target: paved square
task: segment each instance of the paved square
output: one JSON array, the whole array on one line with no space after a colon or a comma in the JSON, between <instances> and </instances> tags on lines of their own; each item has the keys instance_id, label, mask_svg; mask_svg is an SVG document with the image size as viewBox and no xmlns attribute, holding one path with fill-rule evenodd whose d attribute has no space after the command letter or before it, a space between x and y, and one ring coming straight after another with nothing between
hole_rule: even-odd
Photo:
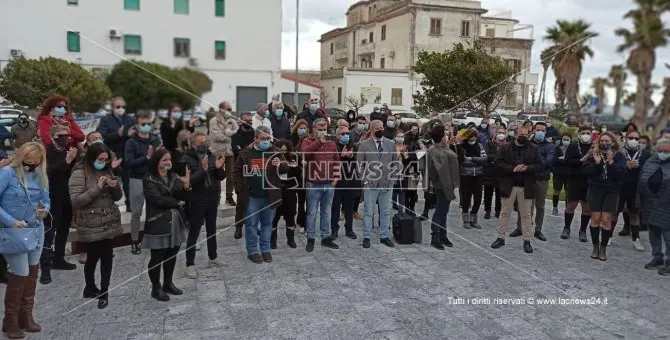
<instances>
[{"instance_id":1,"label":"paved square","mask_svg":"<svg viewBox=\"0 0 670 340\"><path fill-rule=\"evenodd\" d=\"M497 251L488 248L496 236L495 219L481 220L482 230L466 230L461 227L458 203L452 203L449 218L449 236L455 245L444 252L429 247L429 223L424 221L424 239L421 245L398 245L393 249L380 245L376 236L370 249L361 248L361 222L354 222L359 240L338 238L339 250L323 249L318 243L313 253L304 252L305 239L300 236L297 249L287 248L282 228L272 264L254 265L246 259L243 240L234 240L230 228L219 234L219 254L230 264L224 269L206 267L205 243L197 254L196 265L200 273L198 280L183 279L184 255L179 255L175 284L186 292L165 304L150 298L150 285L145 270L150 254L131 255L129 249L117 249L113 274L109 308L99 311L94 300L82 307L83 266L72 272L55 271L53 284L38 287L36 318L43 328L42 334L29 335L28 339L405 339L644 339L668 337L670 333L667 317L670 303L670 280L642 267L650 259L649 252L634 252L629 238L615 236L606 262L589 259L591 243L579 243L576 237L577 220L573 226L573 237L567 241L558 239L564 219L547 214L545 227L548 242L533 241L534 254L524 254L521 239L507 239L507 245ZM527 299L558 298L600 298L607 305L513 305L493 304L493 298ZM464 299L491 298L491 304L454 304L456 296ZM648 249L647 233L642 233L643 242Z\"/></svg>"}]
</instances>

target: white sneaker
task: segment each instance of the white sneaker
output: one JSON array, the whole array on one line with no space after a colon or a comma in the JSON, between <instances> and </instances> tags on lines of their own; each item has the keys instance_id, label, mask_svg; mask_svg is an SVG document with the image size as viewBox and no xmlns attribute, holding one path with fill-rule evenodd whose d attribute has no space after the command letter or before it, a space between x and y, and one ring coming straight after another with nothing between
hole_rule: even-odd
<instances>
[{"instance_id":1,"label":"white sneaker","mask_svg":"<svg viewBox=\"0 0 670 340\"><path fill-rule=\"evenodd\" d=\"M192 279L196 279L198 275L197 271L194 266L188 266L190 267L186 267L184 271L184 276L187 278Z\"/></svg>"},{"instance_id":2,"label":"white sneaker","mask_svg":"<svg viewBox=\"0 0 670 340\"><path fill-rule=\"evenodd\" d=\"M633 248L637 251L643 252L645 250L644 247L640 241L639 237L638 239L632 242L633 244Z\"/></svg>"},{"instance_id":3,"label":"white sneaker","mask_svg":"<svg viewBox=\"0 0 670 340\"><path fill-rule=\"evenodd\" d=\"M611 246L612 244L612 240L611 237L608 241L608 242L607 246Z\"/></svg>"},{"instance_id":4,"label":"white sneaker","mask_svg":"<svg viewBox=\"0 0 670 340\"><path fill-rule=\"evenodd\" d=\"M305 234L306 230L304 227L300 226L299 229L299 233L301 234Z\"/></svg>"},{"instance_id":5,"label":"white sneaker","mask_svg":"<svg viewBox=\"0 0 670 340\"><path fill-rule=\"evenodd\" d=\"M213 266L222 267L227 267L227 263L222 259L217 257L216 259L210 260L209 259L209 264Z\"/></svg>"},{"instance_id":6,"label":"white sneaker","mask_svg":"<svg viewBox=\"0 0 670 340\"><path fill-rule=\"evenodd\" d=\"M201 246L198 242L195 246L195 250L198 251L202 250L201 249Z\"/></svg>"}]
</instances>

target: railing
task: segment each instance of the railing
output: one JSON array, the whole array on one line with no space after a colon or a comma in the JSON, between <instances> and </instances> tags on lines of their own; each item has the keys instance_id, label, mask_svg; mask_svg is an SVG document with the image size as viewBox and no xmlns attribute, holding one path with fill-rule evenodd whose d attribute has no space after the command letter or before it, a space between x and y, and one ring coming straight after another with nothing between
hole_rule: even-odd
<instances>
[{"instance_id":1,"label":"railing","mask_svg":"<svg viewBox=\"0 0 670 340\"><path fill-rule=\"evenodd\" d=\"M343 69L330 69L328 70L322 70L321 73L321 79L343 78Z\"/></svg>"},{"instance_id":2,"label":"railing","mask_svg":"<svg viewBox=\"0 0 670 340\"><path fill-rule=\"evenodd\" d=\"M358 50L358 54L370 54L375 53L375 43L367 43L359 45Z\"/></svg>"}]
</instances>

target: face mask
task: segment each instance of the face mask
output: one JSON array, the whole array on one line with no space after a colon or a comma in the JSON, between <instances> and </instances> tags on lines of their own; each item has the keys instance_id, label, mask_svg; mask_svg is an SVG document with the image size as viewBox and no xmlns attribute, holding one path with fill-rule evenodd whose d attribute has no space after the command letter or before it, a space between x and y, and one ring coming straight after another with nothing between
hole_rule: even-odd
<instances>
[{"instance_id":1,"label":"face mask","mask_svg":"<svg viewBox=\"0 0 670 340\"><path fill-rule=\"evenodd\" d=\"M340 142L343 144L348 144L350 140L350 136L348 135L342 135L340 138Z\"/></svg>"},{"instance_id":2,"label":"face mask","mask_svg":"<svg viewBox=\"0 0 670 340\"><path fill-rule=\"evenodd\" d=\"M670 152L660 152L658 153L657 153L659 160L663 161L664 162L670 159Z\"/></svg>"},{"instance_id":3,"label":"face mask","mask_svg":"<svg viewBox=\"0 0 670 340\"><path fill-rule=\"evenodd\" d=\"M318 108L318 104L314 103L313 103L309 105L309 109L311 113L315 113L315 112Z\"/></svg>"},{"instance_id":4,"label":"face mask","mask_svg":"<svg viewBox=\"0 0 670 340\"><path fill-rule=\"evenodd\" d=\"M100 139L93 141L92 144L101 143L99 144L104 144L104 140L103 139Z\"/></svg>"},{"instance_id":5,"label":"face mask","mask_svg":"<svg viewBox=\"0 0 670 340\"><path fill-rule=\"evenodd\" d=\"M61 147L65 147L68 145L69 141L69 137L58 137L54 139L55 143Z\"/></svg>"},{"instance_id":6,"label":"face mask","mask_svg":"<svg viewBox=\"0 0 670 340\"><path fill-rule=\"evenodd\" d=\"M638 147L639 143L639 141L635 140L628 140L627 143L628 147L632 149L634 149Z\"/></svg>"},{"instance_id":7,"label":"face mask","mask_svg":"<svg viewBox=\"0 0 670 340\"><path fill-rule=\"evenodd\" d=\"M404 142L404 137L396 137L395 140L396 144L403 144Z\"/></svg>"},{"instance_id":8,"label":"face mask","mask_svg":"<svg viewBox=\"0 0 670 340\"><path fill-rule=\"evenodd\" d=\"M535 140L538 141L543 141L545 140L546 132L542 131L536 131L535 134Z\"/></svg>"},{"instance_id":9,"label":"face mask","mask_svg":"<svg viewBox=\"0 0 670 340\"><path fill-rule=\"evenodd\" d=\"M172 112L172 119L177 120L181 119L182 115L182 113L178 111L174 111L176 112Z\"/></svg>"},{"instance_id":10,"label":"face mask","mask_svg":"<svg viewBox=\"0 0 670 340\"><path fill-rule=\"evenodd\" d=\"M377 139L381 139L383 136L383 131L379 130L374 132L374 137Z\"/></svg>"},{"instance_id":11,"label":"face mask","mask_svg":"<svg viewBox=\"0 0 670 340\"><path fill-rule=\"evenodd\" d=\"M314 132L316 133L315 134L316 138L320 139L324 137L326 133L326 131L322 131L318 130Z\"/></svg>"},{"instance_id":12,"label":"face mask","mask_svg":"<svg viewBox=\"0 0 670 340\"><path fill-rule=\"evenodd\" d=\"M357 124L357 127L356 125L357 130L362 131L364 131L366 128L366 124L359 124L361 123Z\"/></svg>"},{"instance_id":13,"label":"face mask","mask_svg":"<svg viewBox=\"0 0 670 340\"><path fill-rule=\"evenodd\" d=\"M27 125L28 123L28 119L26 118L20 118L19 123L21 125Z\"/></svg>"},{"instance_id":14,"label":"face mask","mask_svg":"<svg viewBox=\"0 0 670 340\"><path fill-rule=\"evenodd\" d=\"M265 118L269 118L270 116L270 111L268 110L267 109L264 113Z\"/></svg>"},{"instance_id":15,"label":"face mask","mask_svg":"<svg viewBox=\"0 0 670 340\"><path fill-rule=\"evenodd\" d=\"M468 140L468 144L473 145L478 141L475 140Z\"/></svg>"},{"instance_id":16,"label":"face mask","mask_svg":"<svg viewBox=\"0 0 670 340\"><path fill-rule=\"evenodd\" d=\"M170 170L172 166L172 165L171 161L170 163L164 163L162 166L163 169L166 170Z\"/></svg>"},{"instance_id":17,"label":"face mask","mask_svg":"<svg viewBox=\"0 0 670 340\"><path fill-rule=\"evenodd\" d=\"M590 134L584 134L580 136L581 141L586 144L591 142L591 138L592 138Z\"/></svg>"},{"instance_id":18,"label":"face mask","mask_svg":"<svg viewBox=\"0 0 670 340\"><path fill-rule=\"evenodd\" d=\"M602 128L601 131L603 133L607 132L607 128Z\"/></svg>"},{"instance_id":19,"label":"face mask","mask_svg":"<svg viewBox=\"0 0 670 340\"><path fill-rule=\"evenodd\" d=\"M265 151L269 149L271 146L271 141L263 140L259 142L258 147L261 151Z\"/></svg>"},{"instance_id":20,"label":"face mask","mask_svg":"<svg viewBox=\"0 0 670 340\"><path fill-rule=\"evenodd\" d=\"M520 145L524 145L528 143L528 137L526 136L520 136L517 139L517 141Z\"/></svg>"},{"instance_id":21,"label":"face mask","mask_svg":"<svg viewBox=\"0 0 670 340\"><path fill-rule=\"evenodd\" d=\"M197 153L202 154L206 154L208 150L208 146L206 145L201 145L197 147Z\"/></svg>"},{"instance_id":22,"label":"face mask","mask_svg":"<svg viewBox=\"0 0 670 340\"><path fill-rule=\"evenodd\" d=\"M67 112L67 109L64 107L54 107L53 112L54 110L55 115L60 117L64 116Z\"/></svg>"},{"instance_id":23,"label":"face mask","mask_svg":"<svg viewBox=\"0 0 670 340\"><path fill-rule=\"evenodd\" d=\"M387 125L389 128L393 128L395 125L395 121L387 121Z\"/></svg>"},{"instance_id":24,"label":"face mask","mask_svg":"<svg viewBox=\"0 0 670 340\"><path fill-rule=\"evenodd\" d=\"M184 148L184 149L188 147L188 140L187 142L186 140L182 142L182 148Z\"/></svg>"},{"instance_id":25,"label":"face mask","mask_svg":"<svg viewBox=\"0 0 670 340\"><path fill-rule=\"evenodd\" d=\"M602 150L607 151L609 151L611 149L612 145L609 143L601 143L601 146Z\"/></svg>"},{"instance_id":26,"label":"face mask","mask_svg":"<svg viewBox=\"0 0 670 340\"><path fill-rule=\"evenodd\" d=\"M486 129L488 126L488 124L480 124L480 126L482 129Z\"/></svg>"},{"instance_id":27,"label":"face mask","mask_svg":"<svg viewBox=\"0 0 670 340\"><path fill-rule=\"evenodd\" d=\"M647 144L645 143L640 142L639 144L640 148L644 148L642 149L646 148Z\"/></svg>"},{"instance_id":28,"label":"face mask","mask_svg":"<svg viewBox=\"0 0 670 340\"><path fill-rule=\"evenodd\" d=\"M250 121L244 121L244 123L240 126L245 130L250 130L252 127L252 122Z\"/></svg>"},{"instance_id":29,"label":"face mask","mask_svg":"<svg viewBox=\"0 0 670 340\"><path fill-rule=\"evenodd\" d=\"M375 109L374 111L375 113L379 113L381 111L379 109Z\"/></svg>"},{"instance_id":30,"label":"face mask","mask_svg":"<svg viewBox=\"0 0 670 340\"><path fill-rule=\"evenodd\" d=\"M306 135L307 133L307 129L305 128L300 128L298 129L297 130L298 136L300 136L301 137Z\"/></svg>"},{"instance_id":31,"label":"face mask","mask_svg":"<svg viewBox=\"0 0 670 340\"><path fill-rule=\"evenodd\" d=\"M567 147L568 146L572 143L570 142L572 141L564 140L563 139L562 144Z\"/></svg>"},{"instance_id":32,"label":"face mask","mask_svg":"<svg viewBox=\"0 0 670 340\"><path fill-rule=\"evenodd\" d=\"M39 165L40 164L28 164L24 162L23 164L24 170L24 171L29 172L34 172Z\"/></svg>"},{"instance_id":33,"label":"face mask","mask_svg":"<svg viewBox=\"0 0 670 340\"><path fill-rule=\"evenodd\" d=\"M356 117L354 115L350 115L349 118L351 120L352 120Z\"/></svg>"},{"instance_id":34,"label":"face mask","mask_svg":"<svg viewBox=\"0 0 670 340\"><path fill-rule=\"evenodd\" d=\"M151 125L142 125L139 127L139 131L142 133L149 133L151 130Z\"/></svg>"},{"instance_id":35,"label":"face mask","mask_svg":"<svg viewBox=\"0 0 670 340\"><path fill-rule=\"evenodd\" d=\"M513 137L515 136L515 132L513 131L508 131L508 136Z\"/></svg>"},{"instance_id":36,"label":"face mask","mask_svg":"<svg viewBox=\"0 0 670 340\"><path fill-rule=\"evenodd\" d=\"M497 140L502 141L504 140L506 136L504 135L506 134L501 133L499 134L497 134L496 137Z\"/></svg>"},{"instance_id":37,"label":"face mask","mask_svg":"<svg viewBox=\"0 0 670 340\"><path fill-rule=\"evenodd\" d=\"M115 109L114 113L117 115L123 115L125 113L125 109L123 108L118 108L120 109Z\"/></svg>"},{"instance_id":38,"label":"face mask","mask_svg":"<svg viewBox=\"0 0 670 340\"><path fill-rule=\"evenodd\" d=\"M282 117L283 113L283 109L276 109L275 111L275 115L278 117Z\"/></svg>"},{"instance_id":39,"label":"face mask","mask_svg":"<svg viewBox=\"0 0 670 340\"><path fill-rule=\"evenodd\" d=\"M95 160L94 164L93 165L96 170L102 170L106 167L106 163L104 162L98 161L100 160Z\"/></svg>"}]
</instances>

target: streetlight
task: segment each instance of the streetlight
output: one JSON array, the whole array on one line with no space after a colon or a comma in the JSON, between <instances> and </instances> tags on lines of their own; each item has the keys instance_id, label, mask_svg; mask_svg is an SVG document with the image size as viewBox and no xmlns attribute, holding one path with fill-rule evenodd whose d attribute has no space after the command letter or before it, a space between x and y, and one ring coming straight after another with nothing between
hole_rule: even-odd
<instances>
[{"instance_id":1,"label":"streetlight","mask_svg":"<svg viewBox=\"0 0 670 340\"><path fill-rule=\"evenodd\" d=\"M530 68L529 61L530 57L529 57L532 52L532 44L531 46L531 50L527 53L526 58L526 67L524 68L522 96L522 109L525 113L527 102L527 93L528 91L526 83L527 83L527 74ZM508 33L528 29L530 29L530 40L532 40L534 36L534 26L529 24L526 24L518 26L520 27L509 30L508 29Z\"/></svg>"},{"instance_id":2,"label":"streetlight","mask_svg":"<svg viewBox=\"0 0 670 340\"><path fill-rule=\"evenodd\" d=\"M295 52L296 54L295 59L295 63L294 96L294 103L297 108L299 105L299 85L298 81L299 77L299 52L298 54L299 48L299 4L300 0L296 0L296 15L295 22L296 30L295 45L296 43Z\"/></svg>"}]
</instances>

